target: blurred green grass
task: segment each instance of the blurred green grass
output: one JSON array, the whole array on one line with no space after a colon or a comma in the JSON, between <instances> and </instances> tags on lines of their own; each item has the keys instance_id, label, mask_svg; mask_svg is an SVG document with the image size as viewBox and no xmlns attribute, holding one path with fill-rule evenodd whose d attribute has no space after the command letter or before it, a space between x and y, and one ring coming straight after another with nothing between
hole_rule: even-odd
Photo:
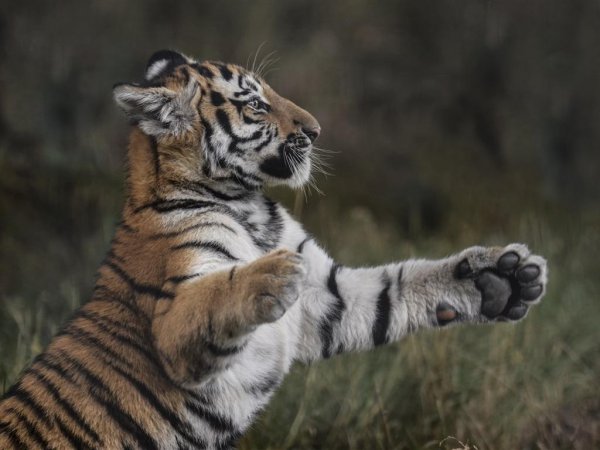
<instances>
[{"instance_id":1,"label":"blurred green grass","mask_svg":"<svg viewBox=\"0 0 600 450\"><path fill-rule=\"evenodd\" d=\"M424 229L418 216L399 225L396 219L360 206L347 206L344 192L334 191L328 197L312 197L307 205L288 193L277 191L273 194L294 208L308 227L342 264L367 265L418 256L438 258L475 244L493 245L521 240L549 259L550 283L547 297L522 324L487 327L467 327L420 334L373 352L341 356L307 367L296 365L267 409L240 444L240 449L361 449L365 448L396 449L457 448L456 441L440 442L449 435L482 449L591 448L598 443L598 393L600 389L600 330L597 325L600 309L596 256L600 253L599 216L592 210L574 214L506 192L490 201L495 185L482 183L477 192L448 201L443 221L435 232ZM45 177L0 166L2 176L0 255L0 278L3 287L0 308L0 390L6 389L32 357L40 352L68 315L90 295L95 271L109 245L121 202L120 178L96 172L45 171ZM564 412L591 402L592 406L576 414L576 423L561 422Z\"/></svg>"}]
</instances>

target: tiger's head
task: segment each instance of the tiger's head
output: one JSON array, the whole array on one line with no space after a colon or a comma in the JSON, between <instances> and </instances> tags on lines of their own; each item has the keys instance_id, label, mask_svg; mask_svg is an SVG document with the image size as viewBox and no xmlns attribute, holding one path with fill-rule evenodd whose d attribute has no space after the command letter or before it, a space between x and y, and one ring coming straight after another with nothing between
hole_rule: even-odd
<instances>
[{"instance_id":1,"label":"tiger's head","mask_svg":"<svg viewBox=\"0 0 600 450\"><path fill-rule=\"evenodd\" d=\"M144 81L140 83L121 83L114 86L114 98L136 126L155 143L161 158L171 162L171 176L181 179L197 178L235 183L246 189L257 189L265 185L286 184L294 188L304 185L310 178L312 145L322 131L316 119L306 111L278 94L259 76L237 65L214 62L198 62L175 51L163 50L154 54L148 62Z\"/></svg>"}]
</instances>

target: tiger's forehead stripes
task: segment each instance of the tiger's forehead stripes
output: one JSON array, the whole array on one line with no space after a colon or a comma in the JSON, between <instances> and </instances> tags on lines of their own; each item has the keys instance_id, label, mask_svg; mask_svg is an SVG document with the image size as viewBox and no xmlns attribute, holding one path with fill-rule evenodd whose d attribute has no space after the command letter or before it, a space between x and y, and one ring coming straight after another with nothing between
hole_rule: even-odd
<instances>
[{"instance_id":1,"label":"tiger's forehead stripes","mask_svg":"<svg viewBox=\"0 0 600 450\"><path fill-rule=\"evenodd\" d=\"M264 93L264 89L261 81L256 78L255 76L239 66L226 65L219 63L208 62L201 65L193 65L200 75L206 78L210 87L217 89L222 93L225 93L237 99L256 96L265 102Z\"/></svg>"}]
</instances>

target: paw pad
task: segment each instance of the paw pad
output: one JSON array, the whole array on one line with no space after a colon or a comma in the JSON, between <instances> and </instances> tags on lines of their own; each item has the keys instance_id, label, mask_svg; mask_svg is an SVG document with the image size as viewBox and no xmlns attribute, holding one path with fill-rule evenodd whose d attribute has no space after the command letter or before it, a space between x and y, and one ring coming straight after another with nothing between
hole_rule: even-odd
<instances>
[{"instance_id":1,"label":"paw pad","mask_svg":"<svg viewBox=\"0 0 600 450\"><path fill-rule=\"evenodd\" d=\"M526 246L519 244L512 244L503 249L475 247L465 252L463 257L455 267L455 277L460 280L473 280L475 286L480 293L479 313L489 320L517 321L525 317L530 306L543 296L547 277L546 262L542 257L530 253ZM441 324L448 313L446 307L443 311ZM441 314L437 312L439 320Z\"/></svg>"},{"instance_id":2,"label":"paw pad","mask_svg":"<svg viewBox=\"0 0 600 450\"><path fill-rule=\"evenodd\" d=\"M458 317L458 313L454 307L448 303L442 302L437 306L436 311L436 315L438 322L438 324L442 326L454 321Z\"/></svg>"},{"instance_id":3,"label":"paw pad","mask_svg":"<svg viewBox=\"0 0 600 450\"><path fill-rule=\"evenodd\" d=\"M534 281L540 274L540 269L538 266L531 264L525 266L518 270L517 275L517 279L521 282L526 283Z\"/></svg>"},{"instance_id":4,"label":"paw pad","mask_svg":"<svg viewBox=\"0 0 600 450\"><path fill-rule=\"evenodd\" d=\"M481 293L482 297L481 313L488 318L493 318L499 316L505 308L511 295L511 286L508 279L497 275L490 271L485 271L476 278L475 284Z\"/></svg>"},{"instance_id":5,"label":"paw pad","mask_svg":"<svg viewBox=\"0 0 600 450\"><path fill-rule=\"evenodd\" d=\"M501 256L497 264L498 270L505 272L514 269L520 261L520 256L516 252L510 251Z\"/></svg>"}]
</instances>

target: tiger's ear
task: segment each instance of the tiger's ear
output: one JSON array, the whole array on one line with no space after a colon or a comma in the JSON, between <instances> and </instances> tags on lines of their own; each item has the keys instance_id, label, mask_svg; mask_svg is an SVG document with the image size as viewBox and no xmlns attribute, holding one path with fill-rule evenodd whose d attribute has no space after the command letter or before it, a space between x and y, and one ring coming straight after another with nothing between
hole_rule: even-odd
<instances>
[{"instance_id":1,"label":"tiger's ear","mask_svg":"<svg viewBox=\"0 0 600 450\"><path fill-rule=\"evenodd\" d=\"M160 50L153 54L148 61L145 72L145 79L149 81L157 79L171 72L177 66L191 62L186 56L173 50Z\"/></svg>"},{"instance_id":2,"label":"tiger's ear","mask_svg":"<svg viewBox=\"0 0 600 450\"><path fill-rule=\"evenodd\" d=\"M146 134L158 137L168 135L181 136L186 132L192 130L198 119L198 112L195 106L200 90L197 81L191 78L186 86L178 92L162 86L147 86L135 84L123 83L114 86L113 93L115 101L126 113L132 122L138 125Z\"/></svg>"}]
</instances>

